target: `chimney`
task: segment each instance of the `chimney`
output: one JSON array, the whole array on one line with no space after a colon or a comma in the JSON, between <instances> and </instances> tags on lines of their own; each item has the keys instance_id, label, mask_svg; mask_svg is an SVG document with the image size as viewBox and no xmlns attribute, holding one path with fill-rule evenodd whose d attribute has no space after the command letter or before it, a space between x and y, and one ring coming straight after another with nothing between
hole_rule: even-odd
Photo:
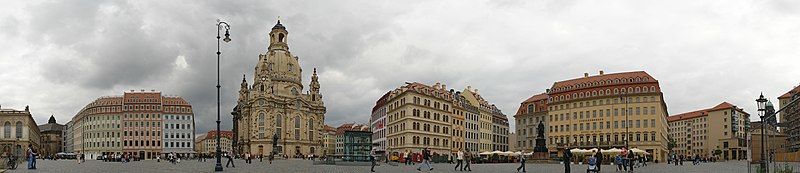
<instances>
[{"instance_id":1,"label":"chimney","mask_svg":"<svg viewBox=\"0 0 800 173\"><path fill-rule=\"evenodd\" d=\"M599 73L599 75L604 75L604 71L602 70L600 70Z\"/></svg>"},{"instance_id":2,"label":"chimney","mask_svg":"<svg viewBox=\"0 0 800 173\"><path fill-rule=\"evenodd\" d=\"M589 74L588 73L584 73L584 77L589 77Z\"/></svg>"}]
</instances>

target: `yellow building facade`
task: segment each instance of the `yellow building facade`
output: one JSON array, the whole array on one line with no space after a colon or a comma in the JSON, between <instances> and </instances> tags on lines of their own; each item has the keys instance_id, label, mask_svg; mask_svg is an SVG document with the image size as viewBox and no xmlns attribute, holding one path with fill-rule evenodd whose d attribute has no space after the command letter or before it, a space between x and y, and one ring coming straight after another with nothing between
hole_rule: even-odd
<instances>
[{"instance_id":1,"label":"yellow building facade","mask_svg":"<svg viewBox=\"0 0 800 173\"><path fill-rule=\"evenodd\" d=\"M547 103L547 146L550 153L561 153L564 149L575 148L619 148L624 147L641 149L651 153L650 157L654 160L664 161L667 155L667 108L658 81L645 72L641 71L606 74L601 71L598 75L590 76L587 72L584 77L557 82L547 91L548 98Z\"/></svg>"},{"instance_id":2,"label":"yellow building facade","mask_svg":"<svg viewBox=\"0 0 800 173\"><path fill-rule=\"evenodd\" d=\"M740 108L727 102L723 102L711 108L688 112L668 117L669 129L670 136L675 142L674 152L678 155L708 157L717 157L723 160L738 160L747 158L746 152L747 148L746 127L749 123L749 114L745 112Z\"/></svg>"},{"instance_id":3,"label":"yellow building facade","mask_svg":"<svg viewBox=\"0 0 800 173\"><path fill-rule=\"evenodd\" d=\"M445 85L438 83L432 86L425 85L420 83L409 83L389 92L387 103L387 151L393 154L409 151L417 153L423 148L428 148L435 153L448 154L462 149L474 152L490 151L495 148L507 150L508 128L507 121L493 121L493 118L506 117L496 107L485 100L474 90L469 87L462 92L448 91ZM504 141L506 144L496 144Z\"/></svg>"}]
</instances>

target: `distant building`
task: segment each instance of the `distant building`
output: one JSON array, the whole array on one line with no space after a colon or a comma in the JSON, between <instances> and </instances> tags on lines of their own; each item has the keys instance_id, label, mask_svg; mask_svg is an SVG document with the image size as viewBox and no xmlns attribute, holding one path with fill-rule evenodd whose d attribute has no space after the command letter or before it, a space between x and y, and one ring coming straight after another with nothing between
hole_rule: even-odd
<instances>
[{"instance_id":1,"label":"distant building","mask_svg":"<svg viewBox=\"0 0 800 173\"><path fill-rule=\"evenodd\" d=\"M676 154L681 155L708 157L716 156L722 159L728 160L747 159L747 127L750 123L749 118L749 114L742 109L727 102L723 102L711 108L703 109L684 113L667 117L670 137L677 143L673 150ZM714 154L719 151L718 155Z\"/></svg>"},{"instance_id":2,"label":"distant building","mask_svg":"<svg viewBox=\"0 0 800 173\"><path fill-rule=\"evenodd\" d=\"M782 112L779 113L780 121L781 123L786 125L786 127L781 127L781 132L787 136L789 150L792 152L800 151L800 103L797 103L790 105L789 104L792 100L800 98L800 86L798 86L784 94L778 97L779 103L779 107L774 108L777 110L783 108Z\"/></svg>"},{"instance_id":3,"label":"distant building","mask_svg":"<svg viewBox=\"0 0 800 173\"><path fill-rule=\"evenodd\" d=\"M62 139L63 145L64 147L63 152L68 153L74 153L74 146L73 129L73 125L72 121L70 121L65 124L64 131L62 131L63 135L63 141Z\"/></svg>"},{"instance_id":4,"label":"distant building","mask_svg":"<svg viewBox=\"0 0 800 173\"><path fill-rule=\"evenodd\" d=\"M323 131L323 150L322 152L323 156L326 155L335 155L336 153L336 135L337 131L336 128L334 128L328 125L325 125Z\"/></svg>"},{"instance_id":5,"label":"distant building","mask_svg":"<svg viewBox=\"0 0 800 173\"><path fill-rule=\"evenodd\" d=\"M64 151L63 145L63 137L65 129L65 125L63 125L56 123L56 119L52 115L49 119L47 124L39 125L38 127L40 131L41 135L41 149L38 154L42 157L49 157L53 158L56 154Z\"/></svg>"},{"instance_id":6,"label":"distant building","mask_svg":"<svg viewBox=\"0 0 800 173\"><path fill-rule=\"evenodd\" d=\"M511 144L510 146L509 144L509 151L518 151L520 150L520 146L519 146L515 144ZM509 137L509 141L517 141L517 135L513 132L508 135Z\"/></svg>"},{"instance_id":7,"label":"distant building","mask_svg":"<svg viewBox=\"0 0 800 173\"><path fill-rule=\"evenodd\" d=\"M336 135L335 154L338 155L342 155L346 154L346 149L347 149L345 144L347 139L345 132L350 131L368 131L370 130L369 126L366 125L349 123L350 124L344 124L336 128Z\"/></svg>"},{"instance_id":8,"label":"distant building","mask_svg":"<svg viewBox=\"0 0 800 173\"><path fill-rule=\"evenodd\" d=\"M204 138L199 141L198 153L201 153L207 155L215 155L217 146L216 139L217 134L215 130L206 133ZM230 153L232 148L233 132L231 131L220 131L220 149L222 153ZM256 155L259 153L250 153ZM243 152L239 154L244 154Z\"/></svg>"},{"instance_id":9,"label":"distant building","mask_svg":"<svg viewBox=\"0 0 800 173\"><path fill-rule=\"evenodd\" d=\"M382 96L376 103L372 110L372 114L370 119L370 123L372 135L372 142L377 144L375 150L379 153L383 153L387 151L386 140L386 129L387 101L389 93L388 92Z\"/></svg>"},{"instance_id":10,"label":"distant building","mask_svg":"<svg viewBox=\"0 0 800 173\"><path fill-rule=\"evenodd\" d=\"M373 144L371 138L372 132L365 130L349 130L344 132L343 137L344 140L343 145L343 161L369 161L369 157L372 153L372 148Z\"/></svg>"},{"instance_id":11,"label":"distant building","mask_svg":"<svg viewBox=\"0 0 800 173\"><path fill-rule=\"evenodd\" d=\"M787 135L783 133L778 131L774 126L769 126L765 127L765 131L763 133L761 128L762 124L759 120L758 122L752 122L750 131L752 148L751 149L752 154L751 155L753 161L757 161L761 160L761 154L762 146L768 146L766 149L768 153L784 153L789 152L787 151L792 149L788 147L789 143ZM765 135L766 140L765 145L762 145L762 136Z\"/></svg>"},{"instance_id":12,"label":"distant building","mask_svg":"<svg viewBox=\"0 0 800 173\"><path fill-rule=\"evenodd\" d=\"M10 153L18 157L23 157L29 145L37 150L41 150L41 133L34 119L33 119L28 106L23 110L17 110L0 107L0 123L3 123L3 128L0 128L0 146L2 146L3 156L6 153Z\"/></svg>"}]
</instances>

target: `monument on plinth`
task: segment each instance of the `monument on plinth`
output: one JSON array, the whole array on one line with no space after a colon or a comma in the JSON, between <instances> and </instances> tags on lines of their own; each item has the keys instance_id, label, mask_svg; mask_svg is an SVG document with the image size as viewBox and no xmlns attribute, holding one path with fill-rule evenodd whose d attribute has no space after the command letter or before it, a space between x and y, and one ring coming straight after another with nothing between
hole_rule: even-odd
<instances>
[{"instance_id":1,"label":"monument on plinth","mask_svg":"<svg viewBox=\"0 0 800 173\"><path fill-rule=\"evenodd\" d=\"M540 121L537 127L537 138L534 140L536 141L534 149L532 156L534 160L543 160L548 159L548 150L545 145L546 145L546 140L544 136L544 125L542 121Z\"/></svg>"}]
</instances>

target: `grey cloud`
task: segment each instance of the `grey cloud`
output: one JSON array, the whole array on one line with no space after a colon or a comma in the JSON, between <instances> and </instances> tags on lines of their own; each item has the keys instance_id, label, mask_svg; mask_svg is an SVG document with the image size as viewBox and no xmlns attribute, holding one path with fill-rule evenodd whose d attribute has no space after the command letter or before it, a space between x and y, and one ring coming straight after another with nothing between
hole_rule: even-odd
<instances>
[{"instance_id":1,"label":"grey cloud","mask_svg":"<svg viewBox=\"0 0 800 173\"><path fill-rule=\"evenodd\" d=\"M216 35L215 18L230 22L232 42L222 44L221 76L222 80L221 116L223 129L230 128L230 112L236 101L242 73L250 82L258 55L265 53L268 45L267 34L279 15L290 33L289 43L293 54L300 57L305 85L309 82L312 69L317 67L328 112L325 122L334 126L347 122L366 123L375 100L388 91L413 80L429 84L441 82L458 91L470 85L512 117L521 101L550 87L553 82L582 76L584 72L595 74L602 69L607 73L644 70L659 79L672 114L708 107L725 100L754 111L752 100L762 90L773 99L798 83L795 75L800 71L789 64L796 64L797 30L800 24L793 22L798 14L790 12L797 7L787 0L763 4L740 2L720 4L689 2L659 2L655 4L636 2L536 1L532 2L508 0L482 3L410 1L376 1L115 1L98 3L90 1L53 1L26 5L24 14L0 14L0 29L0 39L22 37L25 42L14 47L31 52L18 54L1 52L3 60L31 59L32 70L8 69L13 77L0 76L4 80L25 86L0 86L0 95L15 96L11 101L0 100L5 105L31 105L37 112L37 120L46 120L46 115L55 114L60 119L67 119L88 102L101 95L118 95L129 89L155 89L167 94L184 96L196 109L198 133L213 129L216 118ZM188 68L177 68L173 63L178 56L185 57ZM59 98L68 98L74 102L65 103ZM9 25L15 18L20 25ZM35 99L26 99L31 95L38 92ZM26 66L1 64L9 67Z\"/></svg>"}]
</instances>

